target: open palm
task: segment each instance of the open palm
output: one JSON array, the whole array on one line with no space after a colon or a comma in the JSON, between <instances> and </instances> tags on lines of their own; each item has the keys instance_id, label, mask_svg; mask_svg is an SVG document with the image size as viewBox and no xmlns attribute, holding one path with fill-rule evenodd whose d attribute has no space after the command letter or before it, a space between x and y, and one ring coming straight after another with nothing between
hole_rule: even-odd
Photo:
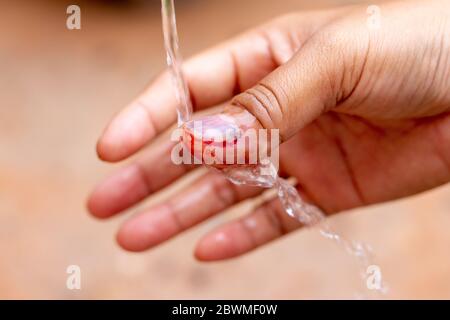
<instances>
[{"instance_id":1,"label":"open palm","mask_svg":"<svg viewBox=\"0 0 450 320\"><path fill-rule=\"evenodd\" d=\"M443 32L444 36L428 43L411 40L402 41L405 35L388 32L388 36L381 32L365 40L367 31L360 26L365 13L361 6L343 9L288 15L186 61L185 70L195 109L201 110L227 101L240 92L245 92L241 101L245 102L255 89L247 90L259 82L269 83L285 72L284 78L296 82L291 70L300 69L298 83L305 84L292 95L299 108L283 109L287 114L277 118L290 120L280 124L285 141L280 148L280 174L297 178L298 189L305 199L317 205L330 214L356 207L403 197L444 184L450 180L450 96L448 89L450 74L450 32ZM209 171L165 202L147 208L124 223L118 234L118 241L126 249L136 251L145 250L166 240L243 200L256 196L264 190L259 188L233 185L218 172ZM170 159L171 143L162 137L146 147L134 161L97 186L88 202L89 209L97 217L106 218L124 210L157 191L161 190L195 167L173 164ZM153 82L147 90L110 123L98 144L99 157L107 161L119 161L135 153L157 137L175 121L176 102L167 72ZM218 260L240 255L300 227L299 223L285 214L277 200L271 200L261 205L248 215L219 227L200 240L195 254L201 260ZM404 29L406 24L415 24L414 15L424 14L424 4L419 2L405 19L401 14L409 4L394 4L382 10L391 13L393 30ZM327 72L308 59L316 59L311 52L325 53L330 44L335 44L326 60L329 65L338 65L340 72ZM334 99L321 101L322 108L317 108L317 97L328 96L331 87ZM354 40L350 50L345 47L346 35ZM428 31L420 29L415 35L420 39ZM449 6L449 1L435 1L441 6ZM336 33L343 44L335 45ZM433 5L427 5L425 11L433 10ZM429 18L436 22L436 14Z\"/></svg>"}]
</instances>

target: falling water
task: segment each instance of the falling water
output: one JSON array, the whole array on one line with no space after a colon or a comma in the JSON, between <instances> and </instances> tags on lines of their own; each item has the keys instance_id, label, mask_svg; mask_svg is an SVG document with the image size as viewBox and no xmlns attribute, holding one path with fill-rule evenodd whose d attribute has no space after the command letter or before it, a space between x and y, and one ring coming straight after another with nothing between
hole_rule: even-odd
<instances>
[{"instance_id":1,"label":"falling water","mask_svg":"<svg viewBox=\"0 0 450 320\"><path fill-rule=\"evenodd\" d=\"M175 9L173 0L162 0L162 12L163 32L167 63L172 74L172 79L174 84L178 102L177 112L178 114L178 125L180 126L184 123L190 120L190 117L192 113L192 106L188 87L181 68L182 60L179 50L178 43L178 37L176 23Z\"/></svg>"},{"instance_id":2,"label":"falling water","mask_svg":"<svg viewBox=\"0 0 450 320\"><path fill-rule=\"evenodd\" d=\"M266 188L276 188L278 191L278 196L287 214L301 222L305 226L317 228L321 235L337 244L356 260L361 270L361 276L364 281L364 287L366 287L366 271L369 266L373 264L372 256L370 247L364 243L357 241L352 241L343 237L334 230L326 219L324 213L317 207L303 201L295 187L286 180L278 176L278 173L274 165L270 162L266 162L264 166L261 164L257 166L250 167L226 168L221 170L229 180L235 184L242 185L244 184ZM164 39L167 57L167 63L171 72L176 91L178 102L178 125L181 126L190 120L192 113L192 107L188 88L181 68L182 62L179 52L174 2L173 0L161 0L162 4L162 15ZM380 281L376 289L376 293L384 293L386 289L380 278ZM263 168L265 174L261 174ZM269 170L270 174L266 174Z\"/></svg>"}]
</instances>

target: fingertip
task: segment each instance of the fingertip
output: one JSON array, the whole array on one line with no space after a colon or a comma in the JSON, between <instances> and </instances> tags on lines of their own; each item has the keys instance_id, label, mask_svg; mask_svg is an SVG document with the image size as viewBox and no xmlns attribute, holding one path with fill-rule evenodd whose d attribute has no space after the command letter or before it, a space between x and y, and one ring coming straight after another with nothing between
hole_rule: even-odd
<instances>
[{"instance_id":1,"label":"fingertip","mask_svg":"<svg viewBox=\"0 0 450 320\"><path fill-rule=\"evenodd\" d=\"M208 250L204 248L203 239L198 242L196 247L194 250L193 255L195 259L202 262L207 262L212 260L210 258L209 260Z\"/></svg>"},{"instance_id":2,"label":"fingertip","mask_svg":"<svg viewBox=\"0 0 450 320\"><path fill-rule=\"evenodd\" d=\"M104 131L97 142L96 147L96 152L99 159L106 162L118 162L126 158L128 153L130 153L130 146L123 147L122 134L118 135L114 132L117 131L111 123Z\"/></svg>"},{"instance_id":3,"label":"fingertip","mask_svg":"<svg viewBox=\"0 0 450 320\"><path fill-rule=\"evenodd\" d=\"M85 205L87 210L89 214L95 218L102 219L106 217L99 208L96 202L96 199L93 191L90 196L88 198Z\"/></svg>"},{"instance_id":4,"label":"fingertip","mask_svg":"<svg viewBox=\"0 0 450 320\"><path fill-rule=\"evenodd\" d=\"M105 205L104 197L102 193L103 193L101 189L101 183L93 189L86 202L86 208L89 214L93 217L102 220L108 218L114 214L110 208L110 207Z\"/></svg>"},{"instance_id":5,"label":"fingertip","mask_svg":"<svg viewBox=\"0 0 450 320\"><path fill-rule=\"evenodd\" d=\"M149 118L144 106L134 103L114 117L101 136L96 146L96 150L99 158L104 161L115 162L122 160L133 154L137 151L156 135L156 130Z\"/></svg>"},{"instance_id":6,"label":"fingertip","mask_svg":"<svg viewBox=\"0 0 450 320\"><path fill-rule=\"evenodd\" d=\"M116 235L116 241L120 247L127 251L134 252L141 252L147 249L149 249L141 239L139 239L133 231L133 227L129 227L125 223L119 230Z\"/></svg>"},{"instance_id":7,"label":"fingertip","mask_svg":"<svg viewBox=\"0 0 450 320\"><path fill-rule=\"evenodd\" d=\"M118 232L116 239L120 246L126 250L139 252L154 247L176 235L180 231L171 218L165 206L161 205L147 210L128 220L123 223Z\"/></svg>"},{"instance_id":8,"label":"fingertip","mask_svg":"<svg viewBox=\"0 0 450 320\"><path fill-rule=\"evenodd\" d=\"M119 154L116 153L118 152L114 152L116 148L115 147L114 145L109 145L104 141L103 136L98 140L98 141L96 145L96 153L98 158L102 161L108 162L112 162L112 163L120 161L124 159L124 157Z\"/></svg>"},{"instance_id":9,"label":"fingertip","mask_svg":"<svg viewBox=\"0 0 450 320\"><path fill-rule=\"evenodd\" d=\"M263 153L260 146L255 142L262 140L258 136L261 125L255 117L242 107L234 105L227 105L224 109L217 113L206 115L188 122L183 126L184 132L183 140L188 150L194 157L211 166L220 169L236 166L245 165L253 165L260 161L259 155Z\"/></svg>"},{"instance_id":10,"label":"fingertip","mask_svg":"<svg viewBox=\"0 0 450 320\"><path fill-rule=\"evenodd\" d=\"M130 218L129 220L125 221L119 229L116 235L116 241L120 247L128 251L135 252L141 252L151 248L156 245L160 243L158 236L158 228L154 226L154 224L145 217L145 214L142 214L135 217Z\"/></svg>"},{"instance_id":11,"label":"fingertip","mask_svg":"<svg viewBox=\"0 0 450 320\"><path fill-rule=\"evenodd\" d=\"M223 231L217 231L207 235L199 241L196 248L194 252L194 256L197 260L205 262L215 261L233 258L241 254L241 250L239 250L234 241L227 232Z\"/></svg>"},{"instance_id":12,"label":"fingertip","mask_svg":"<svg viewBox=\"0 0 450 320\"><path fill-rule=\"evenodd\" d=\"M132 164L121 169L95 186L87 201L87 209L93 216L100 219L104 219L126 209L145 198L150 192L148 186L137 164Z\"/></svg>"}]
</instances>

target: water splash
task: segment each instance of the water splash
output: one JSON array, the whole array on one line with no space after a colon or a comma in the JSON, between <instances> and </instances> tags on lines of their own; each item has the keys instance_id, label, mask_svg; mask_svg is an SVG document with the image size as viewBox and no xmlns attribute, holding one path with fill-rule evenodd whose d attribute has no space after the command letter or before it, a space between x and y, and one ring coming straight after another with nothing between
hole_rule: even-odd
<instances>
[{"instance_id":1,"label":"water splash","mask_svg":"<svg viewBox=\"0 0 450 320\"><path fill-rule=\"evenodd\" d=\"M360 268L362 280L364 281L364 288L369 289L366 285L366 271L369 266L374 265L371 248L366 244L362 242L348 240L333 229L327 220L324 213L316 206L306 203L300 196L296 188L287 181L278 176L277 168L270 162L266 162L257 166L243 167L224 168L220 171L233 183L239 185L248 185L257 186L265 188L276 188L278 192L278 196L287 214L300 222L305 226L310 227L315 227L323 237L334 242L356 260ZM182 62L179 52L174 2L173 0L161 0L162 4L162 13L164 40L167 56L167 61L173 80L176 90L176 94L178 102L178 126L182 126L191 120L192 108L188 87L181 68ZM386 293L386 288L381 280L374 292L378 294ZM359 297L365 298L369 295L359 293Z\"/></svg>"}]
</instances>

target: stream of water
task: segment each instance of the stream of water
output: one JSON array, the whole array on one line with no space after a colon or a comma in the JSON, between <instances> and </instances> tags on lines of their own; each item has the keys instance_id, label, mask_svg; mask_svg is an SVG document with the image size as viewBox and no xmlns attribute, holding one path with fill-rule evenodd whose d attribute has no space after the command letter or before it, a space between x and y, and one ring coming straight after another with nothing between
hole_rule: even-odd
<instances>
[{"instance_id":1,"label":"stream of water","mask_svg":"<svg viewBox=\"0 0 450 320\"><path fill-rule=\"evenodd\" d=\"M317 228L321 235L335 243L346 251L359 265L361 276L364 282L364 288L378 294L386 292L380 277L376 280L380 282L370 289L366 283L368 267L374 265L370 247L364 243L347 239L335 231L327 220L324 213L317 207L302 200L296 188L286 180L278 176L277 168L270 162L265 162L264 169L262 164L251 167L235 167L222 169L222 171L229 180L235 184L241 185L243 184L257 186L265 188L277 188L278 196L287 214L301 222L304 226ZM178 125L182 126L191 120L192 108L189 92L182 70L182 61L179 51L174 2L173 0L161 0L164 39L167 57L167 63L171 71L178 102ZM364 298L368 296L367 292L357 295ZM260 174L263 168L265 174Z\"/></svg>"}]
</instances>

